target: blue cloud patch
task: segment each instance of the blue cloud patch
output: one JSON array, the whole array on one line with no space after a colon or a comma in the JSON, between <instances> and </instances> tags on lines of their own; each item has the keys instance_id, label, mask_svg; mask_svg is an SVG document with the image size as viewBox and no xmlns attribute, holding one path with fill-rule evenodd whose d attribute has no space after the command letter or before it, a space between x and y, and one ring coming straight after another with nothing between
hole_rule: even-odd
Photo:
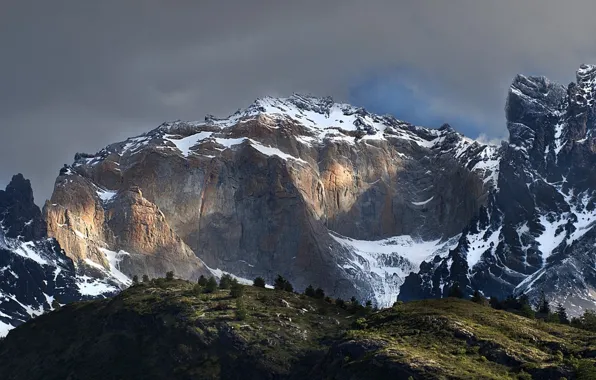
<instances>
[{"instance_id":1,"label":"blue cloud patch","mask_svg":"<svg viewBox=\"0 0 596 380\"><path fill-rule=\"evenodd\" d=\"M368 76L351 87L349 93L349 102L354 105L363 107L372 112L379 114L391 114L397 118L417 125L435 128L447 123L460 132L471 137L476 137L482 132L477 123L470 119L453 112L446 115L433 106L433 101L449 96L448 91L435 85L417 73L410 70L402 69Z\"/></svg>"}]
</instances>

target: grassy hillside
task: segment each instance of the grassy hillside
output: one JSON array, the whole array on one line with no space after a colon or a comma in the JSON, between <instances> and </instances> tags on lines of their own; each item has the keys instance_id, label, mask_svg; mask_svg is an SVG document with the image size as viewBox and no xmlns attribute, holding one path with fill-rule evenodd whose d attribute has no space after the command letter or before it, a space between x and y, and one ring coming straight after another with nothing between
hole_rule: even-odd
<instances>
[{"instance_id":1,"label":"grassy hillside","mask_svg":"<svg viewBox=\"0 0 596 380\"><path fill-rule=\"evenodd\" d=\"M286 292L244 286L244 296L232 299L229 289L203 295L192 283L175 280L136 285L112 299L72 304L40 317L13 330L0 345L0 372L2 379L70 379L304 379L453 379L592 379L596 354L596 334L562 325L533 320L459 299L430 300L408 303L363 316L322 300Z\"/></svg>"}]
</instances>

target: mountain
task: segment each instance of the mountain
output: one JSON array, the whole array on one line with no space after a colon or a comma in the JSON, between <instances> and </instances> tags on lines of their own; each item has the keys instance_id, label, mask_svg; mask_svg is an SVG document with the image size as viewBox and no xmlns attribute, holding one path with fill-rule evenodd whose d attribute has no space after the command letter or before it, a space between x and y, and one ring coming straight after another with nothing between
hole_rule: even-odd
<instances>
[{"instance_id":1,"label":"mountain","mask_svg":"<svg viewBox=\"0 0 596 380\"><path fill-rule=\"evenodd\" d=\"M331 302L286 292L245 286L241 298L231 298L228 289L202 295L192 283L181 281L154 281L133 286L111 299L71 304L16 328L0 344L0 371L4 379L147 379L448 379L590 379L594 372L595 334L560 324L541 323L513 314L459 299L430 300L407 303L377 312L355 311L349 303L343 308Z\"/></svg>"},{"instance_id":2,"label":"mountain","mask_svg":"<svg viewBox=\"0 0 596 380\"><path fill-rule=\"evenodd\" d=\"M464 137L446 124L437 129L422 127L325 98L295 94L287 98L262 98L224 119L208 115L204 121L165 123L146 133L108 146L94 154L77 153L72 164L61 168L51 199L44 204L35 236L17 241L53 241L74 265L73 279L83 276L91 283L110 284L112 292L129 285L133 276L163 277L168 270L185 279L229 273L245 282L261 275L270 285L278 274L290 279L298 291L311 284L336 297L371 300L378 306L390 306L394 301L444 297L456 283L468 296L475 290L498 298L525 293L535 300L543 291L552 302L562 302L574 316L595 305L596 263L593 255L596 177L593 170L596 149L594 137L596 66L582 65L575 82L565 87L542 77L517 76L510 87L505 108L510 138L497 147ZM40 294L38 281L27 286ZM30 207L18 208L26 220ZM20 243L12 241L10 251L14 253ZM6 220L3 228L19 230ZM4 208L19 200L6 200Z\"/></svg>"},{"instance_id":3,"label":"mountain","mask_svg":"<svg viewBox=\"0 0 596 380\"><path fill-rule=\"evenodd\" d=\"M65 254L55 239L47 238L46 226L40 209L35 205L30 182L21 175L15 175L4 191L0 190L0 337L6 335L10 329L36 316L52 310L59 305L100 296L114 295L120 289L108 279L99 279L77 273L73 262Z\"/></svg>"},{"instance_id":4,"label":"mountain","mask_svg":"<svg viewBox=\"0 0 596 380\"><path fill-rule=\"evenodd\" d=\"M287 99L265 98L223 120L208 115L203 122L168 122L140 136L107 146L96 154L77 153L74 163L61 171L52 196L43 209L49 232L76 262L90 262L108 269L110 258L117 257L120 271L128 277L135 275L163 276L168 269L181 278L195 279L201 274L227 272L248 280L261 276L271 284L278 273L292 280L299 290L310 284L344 298L374 299L379 305L390 305L396 298L405 275L417 269L421 261L436 254L444 255L458 242L457 236L478 213L498 177L498 148L469 140L446 125L438 129L417 127L389 116L379 116L349 105L336 103L330 98L319 98L295 94Z\"/></svg>"},{"instance_id":5,"label":"mountain","mask_svg":"<svg viewBox=\"0 0 596 380\"><path fill-rule=\"evenodd\" d=\"M596 156L594 92L596 84L596 66L582 65L577 73L577 80L566 88L543 77L517 76L510 88L506 107L507 125L510 134L509 143L502 145L499 152L500 160L497 186L490 192L487 203L482 206L479 217L470 222L461 235L457 246L444 257L437 257L422 264L419 272L410 274L401 287L400 298L404 300L444 296L455 282L466 287L468 294L474 289L479 289L488 295L502 298L510 294L526 294L535 299L542 291L554 302L560 302L574 313L579 313L586 308L594 309L596 279L594 250L596 233L593 228L596 217L595 203L596 177L594 167Z\"/></svg>"}]
</instances>

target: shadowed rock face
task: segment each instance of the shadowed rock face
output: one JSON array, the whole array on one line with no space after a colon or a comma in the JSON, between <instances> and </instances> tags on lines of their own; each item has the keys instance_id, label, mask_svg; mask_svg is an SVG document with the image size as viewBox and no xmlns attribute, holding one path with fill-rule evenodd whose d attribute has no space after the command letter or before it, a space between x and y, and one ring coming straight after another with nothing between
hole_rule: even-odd
<instances>
[{"instance_id":1,"label":"shadowed rock face","mask_svg":"<svg viewBox=\"0 0 596 380\"><path fill-rule=\"evenodd\" d=\"M408 299L445 296L455 280L470 293L476 288L491 296L504 297L512 293L517 294L525 293L535 299L543 290L552 301L562 303L574 313L579 313L586 308L594 308L596 279L594 271L594 234L596 177L595 173L594 102L596 67L584 64L577 72L577 81L566 88L543 77L517 76L511 85L506 106L507 126L510 133L509 143L502 146L497 187L491 193L485 214L481 220L474 219L465 230L457 247L447 256L422 265L420 272L411 274L401 288L400 299Z\"/></svg>"},{"instance_id":2,"label":"shadowed rock face","mask_svg":"<svg viewBox=\"0 0 596 380\"><path fill-rule=\"evenodd\" d=\"M115 294L118 288L112 281L94 279L77 274L73 261L67 257L56 240L46 238L46 226L39 208L35 205L30 182L20 174L14 177L5 190L0 190L0 337L6 335L8 330L36 316L53 309L57 306L75 301Z\"/></svg>"},{"instance_id":3,"label":"shadowed rock face","mask_svg":"<svg viewBox=\"0 0 596 380\"><path fill-rule=\"evenodd\" d=\"M414 239L435 240L446 239L458 234L477 213L496 177L496 148L465 139L447 125L438 130L416 127L392 118L373 115L364 110L322 99L294 95L287 99L263 99L226 119L207 118L203 123L169 122L141 136L108 146L95 155L78 154L73 165L58 178L52 200L46 204L45 211L50 236L56 237L75 260L90 260L105 266L102 249L127 252L120 262L120 270L128 275L138 274L161 275L164 261L181 277L194 278L201 273L201 259L210 268L223 270L248 280L261 275L271 283L278 273L290 278L298 290L312 283L339 297L375 298L379 303L388 303L403 279L402 272L416 267L419 259L409 259L404 248L379 258L364 258L341 240L341 236L362 240L378 240L405 235ZM376 271L370 266L396 267L400 274Z\"/></svg>"},{"instance_id":4,"label":"shadowed rock face","mask_svg":"<svg viewBox=\"0 0 596 380\"><path fill-rule=\"evenodd\" d=\"M585 65L578 70L577 81L566 88L541 77L517 76L512 83L505 108L510 139L497 147L467 139L446 125L438 129L423 128L324 98L297 95L284 99L264 98L224 119L207 116L204 122L168 122L140 136L110 145L95 154L78 153L73 164L60 170L52 197L44 206L43 221L33 203L28 182L18 176L0 196L5 239L54 237L76 266L76 276L86 276L86 287L97 286L94 279L105 278L118 288L127 285L133 275L164 276L168 270L187 280L223 271L248 280L261 275L271 284L278 273L290 279L298 291L310 284L335 297L373 299L378 305L389 305L398 297L405 300L446 296L456 282L469 295L477 288L490 297L526 293L535 298L543 289L551 299L562 302L574 313L596 301L592 226L596 216L596 198L594 117L595 67Z\"/></svg>"}]
</instances>

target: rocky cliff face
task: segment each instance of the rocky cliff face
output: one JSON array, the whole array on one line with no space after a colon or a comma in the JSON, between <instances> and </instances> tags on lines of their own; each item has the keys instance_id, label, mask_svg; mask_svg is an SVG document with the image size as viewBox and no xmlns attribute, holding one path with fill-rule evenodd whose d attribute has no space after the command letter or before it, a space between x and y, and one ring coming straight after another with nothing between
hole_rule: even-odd
<instances>
[{"instance_id":1,"label":"rocky cliff face","mask_svg":"<svg viewBox=\"0 0 596 380\"><path fill-rule=\"evenodd\" d=\"M517 76L510 89L506 108L507 124L510 134L509 143L501 147L498 184L489 196L489 201L481 213L482 218L473 220L463 232L457 247L444 258L437 257L431 262L422 264L420 273L412 273L401 288L400 297L404 299L445 296L455 281L465 286L468 292L478 288L488 295L502 297L512 293L525 293L534 298L543 290L551 300L562 303L576 314L584 308L595 308L594 235L592 228L596 219L594 191L595 185L594 107L593 103L596 66L583 65L577 72L577 81L566 88L541 77Z\"/></svg>"},{"instance_id":2,"label":"rocky cliff face","mask_svg":"<svg viewBox=\"0 0 596 380\"><path fill-rule=\"evenodd\" d=\"M195 278L205 266L249 279L261 275L271 283L278 272L290 278L299 290L310 283L341 297L373 298L382 305L394 301L404 277L429 255L446 251L457 234L477 215L497 177L498 149L465 138L446 125L437 130L416 127L388 116L378 116L333 100L295 95L286 99L265 98L223 120L208 116L204 122L168 122L144 135L111 145L96 154L77 154L74 164L63 170L51 200L44 206L49 235L57 239L73 259L107 266L102 250L124 252L119 269L127 276L138 274L162 275L168 267L184 278Z\"/></svg>"},{"instance_id":3,"label":"rocky cliff face","mask_svg":"<svg viewBox=\"0 0 596 380\"><path fill-rule=\"evenodd\" d=\"M74 263L74 281L84 275L89 281L110 282L115 289L128 285L133 275L162 276L171 269L179 277L195 280L199 276L228 272L243 280L261 276L271 284L278 273L290 279L298 291L311 284L336 297L370 299L384 307L399 298L406 300L445 296L456 282L467 294L478 288L487 296L504 297L512 293L526 293L535 298L541 290L576 313L594 304L596 277L593 251L596 236L592 229L596 215L594 195L596 180L593 169L596 154L594 97L596 66L581 66L576 81L566 88L541 77L516 76L511 86L505 108L510 139L496 147L468 139L444 124L439 130L420 127L325 98L296 95L284 99L264 98L222 120L208 115L203 122L168 122L142 135L109 145L95 154L77 153L73 164L61 169L52 198L45 204L41 221L36 209L25 205L31 196L26 192L6 190L23 198L0 201L5 213L4 232L14 245L20 239L54 239ZM30 220L35 229L18 221Z\"/></svg>"},{"instance_id":4,"label":"rocky cliff face","mask_svg":"<svg viewBox=\"0 0 596 380\"><path fill-rule=\"evenodd\" d=\"M0 190L0 337L6 335L9 329L60 305L79 300L110 295L119 291L118 284L106 275L104 279L78 274L72 261L64 253L57 241L46 237L46 227L39 208L33 203L33 193L29 181L24 179L22 175L15 175L5 191Z\"/></svg>"}]
</instances>

